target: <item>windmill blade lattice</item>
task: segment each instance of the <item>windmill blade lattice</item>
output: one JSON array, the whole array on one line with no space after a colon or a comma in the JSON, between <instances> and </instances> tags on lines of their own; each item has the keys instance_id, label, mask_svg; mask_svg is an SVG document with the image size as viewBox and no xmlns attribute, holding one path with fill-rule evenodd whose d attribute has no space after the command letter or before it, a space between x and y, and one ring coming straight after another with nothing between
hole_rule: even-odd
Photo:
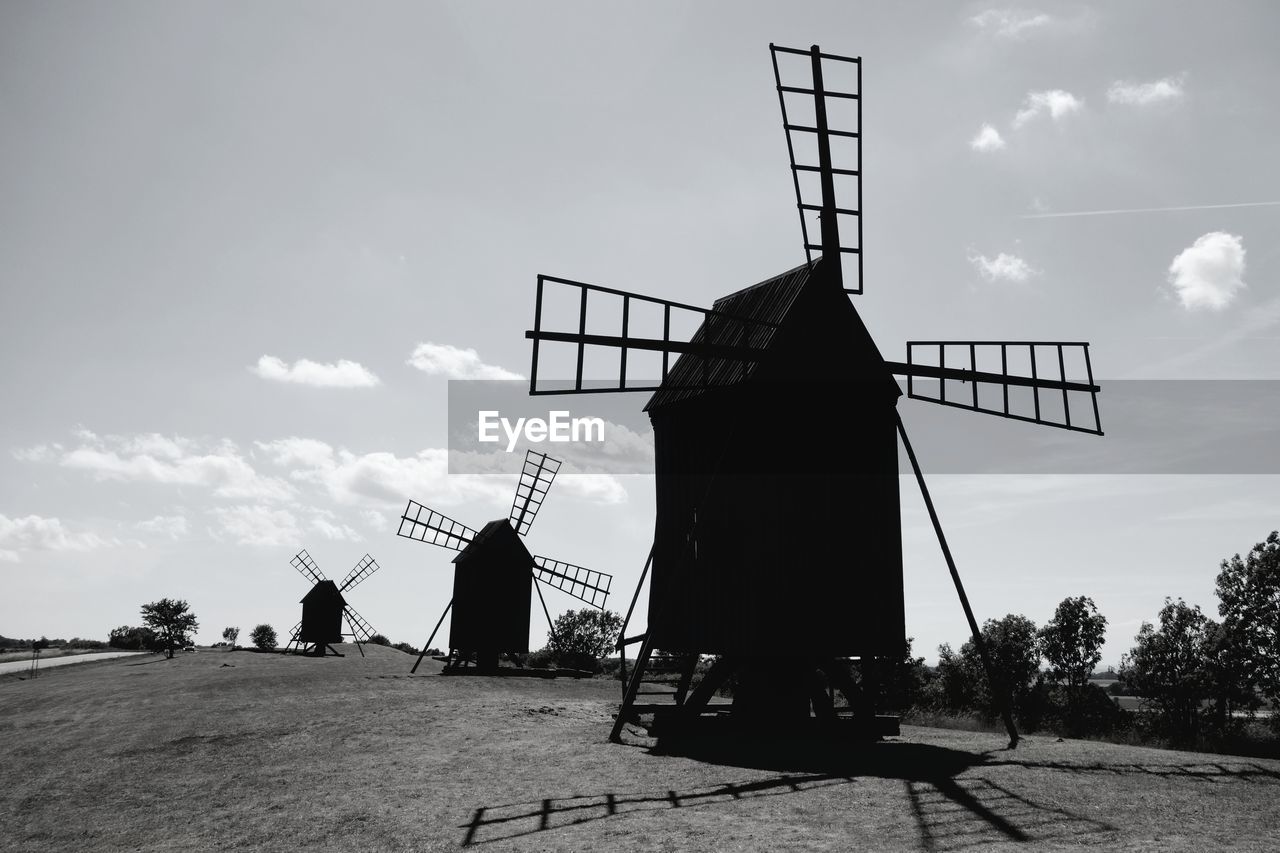
<instances>
[{"instance_id":1,"label":"windmill blade lattice","mask_svg":"<svg viewBox=\"0 0 1280 853\"><path fill-rule=\"evenodd\" d=\"M907 363L889 363L894 372L907 377L907 391L910 398L1073 431L1102 435L1097 398L1100 388L1094 381L1087 342L981 341L928 341L907 343Z\"/></svg>"},{"instance_id":2,"label":"windmill blade lattice","mask_svg":"<svg viewBox=\"0 0 1280 853\"><path fill-rule=\"evenodd\" d=\"M563 462L538 452L528 449L509 517L510 522L519 535L526 535L534 520Z\"/></svg>"},{"instance_id":3,"label":"windmill blade lattice","mask_svg":"<svg viewBox=\"0 0 1280 853\"><path fill-rule=\"evenodd\" d=\"M345 591L354 588L378 570L381 566L367 553L357 564L339 586L339 591Z\"/></svg>"},{"instance_id":4,"label":"windmill blade lattice","mask_svg":"<svg viewBox=\"0 0 1280 853\"><path fill-rule=\"evenodd\" d=\"M477 531L414 501L410 500L402 517L397 535L414 540L436 545L458 551L462 550L475 538Z\"/></svg>"},{"instance_id":5,"label":"windmill blade lattice","mask_svg":"<svg viewBox=\"0 0 1280 853\"><path fill-rule=\"evenodd\" d=\"M811 264L817 251L832 262L836 277L847 294L863 293L862 233L862 94L860 58L821 53L816 46L807 51L770 44L770 48L806 255ZM828 89L824 83L824 69L828 78L854 73L853 92ZM850 287L843 275L843 255L857 255L856 284ZM780 57L788 68L785 76L802 85L784 85ZM817 176L818 187L811 186L811 176ZM820 232L820 240L813 240L812 230ZM854 227L841 229L842 219Z\"/></svg>"},{"instance_id":6,"label":"windmill blade lattice","mask_svg":"<svg viewBox=\"0 0 1280 853\"><path fill-rule=\"evenodd\" d=\"M301 550L291 561L291 565L296 569L313 584L318 583L326 579L323 574L319 569L306 550Z\"/></svg>"},{"instance_id":7,"label":"windmill blade lattice","mask_svg":"<svg viewBox=\"0 0 1280 853\"><path fill-rule=\"evenodd\" d=\"M542 556L534 556L534 576L538 581L560 590L598 609L603 609L611 585L612 575L595 571Z\"/></svg>"},{"instance_id":8,"label":"windmill blade lattice","mask_svg":"<svg viewBox=\"0 0 1280 853\"><path fill-rule=\"evenodd\" d=\"M689 387L704 387L716 379L712 374L716 362L731 363L756 362L761 356L766 342L778 325L764 320L738 317L728 313L591 284L540 274L537 278L534 327L525 334L532 342L530 395L652 391L671 386L672 354L696 359L702 368L690 372ZM584 380L583 373L589 347L619 349L618 378ZM545 347L560 349L572 346L577 371L573 379L543 375L538 366ZM566 292L578 307L577 317L556 317L558 328L570 327L573 331L553 331L545 328L544 303L563 305ZM636 336L632 316L646 310L661 318L661 337ZM645 373L636 359L628 360L628 353L661 352L660 377ZM699 330L691 341L672 336L672 319L679 325L695 320ZM620 318L618 327L603 329L588 326L588 307L594 307L593 317Z\"/></svg>"},{"instance_id":9,"label":"windmill blade lattice","mask_svg":"<svg viewBox=\"0 0 1280 853\"><path fill-rule=\"evenodd\" d=\"M355 638L360 642L365 643L376 633L371 625L365 620L349 605L344 608L344 611Z\"/></svg>"}]
</instances>

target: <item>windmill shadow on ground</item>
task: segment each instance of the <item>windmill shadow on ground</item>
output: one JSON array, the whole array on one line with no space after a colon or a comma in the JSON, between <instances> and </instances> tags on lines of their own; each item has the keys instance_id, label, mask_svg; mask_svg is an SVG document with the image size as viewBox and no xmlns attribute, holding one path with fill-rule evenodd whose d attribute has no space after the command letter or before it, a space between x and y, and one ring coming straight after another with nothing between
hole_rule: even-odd
<instances>
[{"instance_id":1,"label":"windmill shadow on ground","mask_svg":"<svg viewBox=\"0 0 1280 853\"><path fill-rule=\"evenodd\" d=\"M1095 843L1111 837L1117 829L1109 823L1033 800L985 778L960 775L982 766L1018 763L991 759L989 755L924 744L889 742L840 748L820 741L796 742L706 738L683 744L666 743L654 753L681 756L713 764L778 772L770 778L716 784L685 790L655 790L549 797L540 800L478 807L464 828L463 847L545 832L635 812L711 806L762 797L794 795L868 779L894 779L903 781L904 797L915 819L921 850L942 851L1001 842L1044 841Z\"/></svg>"}]
</instances>

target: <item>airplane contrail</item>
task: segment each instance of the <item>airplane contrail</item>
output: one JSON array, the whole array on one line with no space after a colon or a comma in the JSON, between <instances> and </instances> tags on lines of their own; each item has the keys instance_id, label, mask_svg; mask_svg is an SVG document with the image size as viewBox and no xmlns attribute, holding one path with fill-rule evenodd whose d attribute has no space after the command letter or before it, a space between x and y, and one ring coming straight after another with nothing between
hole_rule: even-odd
<instances>
[{"instance_id":1,"label":"airplane contrail","mask_svg":"<svg viewBox=\"0 0 1280 853\"><path fill-rule=\"evenodd\" d=\"M1063 212L1054 212L1022 215L1020 219L1044 219L1142 213L1157 212L1191 211L1269 206L1280 206L1280 201L1261 201L1256 202L1160 207Z\"/></svg>"}]
</instances>

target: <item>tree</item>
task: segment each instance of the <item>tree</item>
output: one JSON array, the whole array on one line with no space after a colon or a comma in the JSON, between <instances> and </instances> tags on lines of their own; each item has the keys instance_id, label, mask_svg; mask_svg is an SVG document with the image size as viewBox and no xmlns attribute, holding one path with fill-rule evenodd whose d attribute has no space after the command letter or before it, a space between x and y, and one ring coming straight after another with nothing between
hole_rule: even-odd
<instances>
[{"instance_id":1,"label":"tree","mask_svg":"<svg viewBox=\"0 0 1280 853\"><path fill-rule=\"evenodd\" d=\"M141 650L153 648L156 644L155 634L151 629L143 627L121 626L110 631L108 645L112 647L127 650Z\"/></svg>"},{"instance_id":2,"label":"tree","mask_svg":"<svg viewBox=\"0 0 1280 853\"><path fill-rule=\"evenodd\" d=\"M198 629L197 619L190 611L188 603L184 600L169 599L165 598L158 601L143 605L141 609L142 618L144 625L154 631L163 649L169 658L173 657L174 649L187 645L190 641L190 635Z\"/></svg>"},{"instance_id":3,"label":"tree","mask_svg":"<svg viewBox=\"0 0 1280 853\"><path fill-rule=\"evenodd\" d=\"M931 704L943 711L975 711L980 705L977 687L981 672L981 665L975 654L970 658L953 650L949 642L938 646L939 663L935 671L935 677L930 688Z\"/></svg>"},{"instance_id":4,"label":"tree","mask_svg":"<svg viewBox=\"0 0 1280 853\"><path fill-rule=\"evenodd\" d=\"M1237 686L1250 692L1256 689L1280 708L1280 532L1274 531L1264 541L1255 545L1243 560L1238 553L1229 560L1222 561L1216 583L1222 627L1219 639L1230 648ZM1222 644L1214 644L1221 651Z\"/></svg>"},{"instance_id":5,"label":"tree","mask_svg":"<svg viewBox=\"0 0 1280 853\"><path fill-rule=\"evenodd\" d=\"M1015 614L1008 614L1000 619L988 619L981 631L997 679L1003 690L1007 691L1013 710L1023 718L1036 717L1027 721L1034 729L1038 723L1038 709L1033 708L1031 700L1040 669L1040 656L1035 623L1027 617ZM999 705L973 641L969 640L961 647L960 654L965 660L964 672L973 680L973 688L979 709L993 717L997 714Z\"/></svg>"},{"instance_id":6,"label":"tree","mask_svg":"<svg viewBox=\"0 0 1280 853\"><path fill-rule=\"evenodd\" d=\"M277 636L275 630L268 624L258 624L251 632L250 638L255 647L261 650L275 650L277 643Z\"/></svg>"},{"instance_id":7,"label":"tree","mask_svg":"<svg viewBox=\"0 0 1280 853\"><path fill-rule=\"evenodd\" d=\"M1105 639L1106 618L1100 614L1091 598L1081 596L1065 599L1057 606L1054 616L1039 632L1040 650L1048 664L1049 678L1066 685L1071 696L1076 698L1082 694L1094 669L1101 660L1101 647Z\"/></svg>"},{"instance_id":8,"label":"tree","mask_svg":"<svg viewBox=\"0 0 1280 853\"><path fill-rule=\"evenodd\" d=\"M909 710L920 702L928 679L928 672L924 665L924 657L912 657L912 645L915 638L906 638L900 656L878 659L875 673L875 682L877 690L876 707L901 711Z\"/></svg>"},{"instance_id":9,"label":"tree","mask_svg":"<svg viewBox=\"0 0 1280 853\"><path fill-rule=\"evenodd\" d=\"M613 611L584 608L578 611L568 610L555 620L547 647L556 658L579 668L594 668L600 658L607 656L614 648L622 623L622 617Z\"/></svg>"},{"instance_id":10,"label":"tree","mask_svg":"<svg viewBox=\"0 0 1280 853\"><path fill-rule=\"evenodd\" d=\"M1196 734L1198 709L1208 690L1205 666L1205 649L1208 621L1198 607L1189 606L1180 598L1176 602L1167 597L1159 615L1159 629L1144 621L1135 639L1135 645L1122 660L1121 676L1134 691L1153 705L1170 728L1175 738L1186 739Z\"/></svg>"},{"instance_id":11,"label":"tree","mask_svg":"<svg viewBox=\"0 0 1280 853\"><path fill-rule=\"evenodd\" d=\"M367 641L369 643L384 646L390 646L392 645L389 639L384 635L374 633L376 634L371 635Z\"/></svg>"},{"instance_id":12,"label":"tree","mask_svg":"<svg viewBox=\"0 0 1280 853\"><path fill-rule=\"evenodd\" d=\"M230 646L234 647L239 635L240 629L237 627L226 627L222 633L222 637Z\"/></svg>"},{"instance_id":13,"label":"tree","mask_svg":"<svg viewBox=\"0 0 1280 853\"><path fill-rule=\"evenodd\" d=\"M1223 733L1232 727L1236 711L1254 712L1261 704L1257 687L1258 662L1256 649L1251 647L1237 620L1228 618L1221 623L1206 619L1203 651L1203 663L1207 691L1211 700L1214 724L1218 732Z\"/></svg>"}]
</instances>

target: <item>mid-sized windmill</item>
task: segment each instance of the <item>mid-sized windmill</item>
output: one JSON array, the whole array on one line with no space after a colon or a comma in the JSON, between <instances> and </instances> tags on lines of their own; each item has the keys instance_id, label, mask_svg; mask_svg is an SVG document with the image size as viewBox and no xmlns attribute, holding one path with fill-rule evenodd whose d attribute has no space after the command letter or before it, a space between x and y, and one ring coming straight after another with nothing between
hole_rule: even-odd
<instances>
[{"instance_id":1,"label":"mid-sized windmill","mask_svg":"<svg viewBox=\"0 0 1280 853\"><path fill-rule=\"evenodd\" d=\"M665 722L688 724L709 712L708 701L731 675L737 678L731 718L776 724L849 719L860 736L897 728L896 718L875 715L877 661L902 658L905 632L898 440L906 452L990 683L999 684L897 405L902 392L895 377L907 377L907 397L1084 433L1102 434L1087 343L1010 340L909 341L904 362L885 360L848 295L863 294L862 197L862 59L770 45L806 263L717 300L710 309L547 275L537 277L530 393L536 395L644 391L655 440L656 521L654 542L626 617L629 624L646 577L650 578L647 629L619 640L619 649L640 644L611 735L617 741L625 723L648 711ZM657 650L683 663L673 705L637 703L646 669ZM583 379L588 356L600 359L616 380ZM831 411L849 413L829 435L815 431L813 423ZM558 354L574 378L551 375L547 353ZM704 654L717 657L696 687L691 684L697 663ZM697 326L690 338L672 334L673 321ZM1019 739L1006 703L1002 713L1013 745ZM643 358L655 373L660 357L660 380L637 372ZM543 304L558 310L563 326L551 326ZM844 694L850 710L836 709L835 690Z\"/></svg>"},{"instance_id":2,"label":"mid-sized windmill","mask_svg":"<svg viewBox=\"0 0 1280 853\"><path fill-rule=\"evenodd\" d=\"M410 499L396 534L460 552L454 559L454 593L410 672L415 672L451 609L449 649L445 672L496 672L501 656L529 653L531 587L536 591L551 630L555 630L540 585L553 587L596 608L604 609L613 576L547 557L531 555L523 540L531 527L562 464L559 460L529 449L526 454L509 516L488 522L479 532Z\"/></svg>"},{"instance_id":3,"label":"mid-sized windmill","mask_svg":"<svg viewBox=\"0 0 1280 853\"><path fill-rule=\"evenodd\" d=\"M363 657L362 645L376 632L347 602L343 594L363 582L381 567L368 553L362 557L340 585L326 578L306 550L301 550L291 561L291 565L312 584L312 588L302 600L302 619L292 628L289 649L320 656L330 653L337 656L343 656L331 644L343 642L344 636L350 636ZM351 630L344 635L342 623L344 615Z\"/></svg>"}]
</instances>

